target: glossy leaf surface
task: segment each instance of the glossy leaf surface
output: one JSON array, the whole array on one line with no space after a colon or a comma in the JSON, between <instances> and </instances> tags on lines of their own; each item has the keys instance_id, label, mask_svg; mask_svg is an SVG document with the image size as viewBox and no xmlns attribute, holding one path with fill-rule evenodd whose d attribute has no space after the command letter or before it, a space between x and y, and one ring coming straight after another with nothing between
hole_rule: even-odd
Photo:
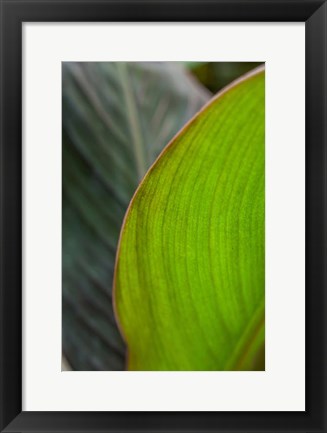
<instances>
[{"instance_id":1,"label":"glossy leaf surface","mask_svg":"<svg viewBox=\"0 0 327 433\"><path fill-rule=\"evenodd\" d=\"M128 369L134 370L264 370L264 305L265 299L264 276L264 232L265 76L262 68L229 86L222 92L175 137L148 172L133 198L124 222L117 258L115 280L115 302L120 325L128 346Z\"/></svg>"}]
</instances>

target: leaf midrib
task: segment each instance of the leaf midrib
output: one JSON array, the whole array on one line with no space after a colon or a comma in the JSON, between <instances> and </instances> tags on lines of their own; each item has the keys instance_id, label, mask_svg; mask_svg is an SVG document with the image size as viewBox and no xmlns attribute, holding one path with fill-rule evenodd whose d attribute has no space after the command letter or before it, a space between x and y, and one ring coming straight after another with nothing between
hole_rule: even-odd
<instances>
[{"instance_id":1,"label":"leaf midrib","mask_svg":"<svg viewBox=\"0 0 327 433\"><path fill-rule=\"evenodd\" d=\"M235 350L228 360L225 364L224 370L242 370L242 366L247 358L247 354L251 352L251 348L255 343L257 338L260 334L260 332L265 325L265 307L264 296L260 302L253 315L247 327L246 326L239 339Z\"/></svg>"},{"instance_id":2,"label":"leaf midrib","mask_svg":"<svg viewBox=\"0 0 327 433\"><path fill-rule=\"evenodd\" d=\"M134 154L136 162L137 174L139 182L141 180L148 167L146 151L140 127L139 122L134 94L132 87L131 87L126 63L122 62L118 62L117 67L119 70L119 76L121 81L123 92L124 99L126 104L127 112L127 117L132 140Z\"/></svg>"}]
</instances>

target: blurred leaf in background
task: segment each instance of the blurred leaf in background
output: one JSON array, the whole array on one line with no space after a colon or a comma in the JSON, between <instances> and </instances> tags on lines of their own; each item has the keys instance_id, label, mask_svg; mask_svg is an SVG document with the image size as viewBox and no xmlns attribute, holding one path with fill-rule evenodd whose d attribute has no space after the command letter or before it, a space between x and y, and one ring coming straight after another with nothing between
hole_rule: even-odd
<instances>
[{"instance_id":1,"label":"blurred leaf in background","mask_svg":"<svg viewBox=\"0 0 327 433\"><path fill-rule=\"evenodd\" d=\"M63 167L62 230L63 334L63 352L72 370L123 370L125 366L125 347L118 330L112 310L111 289L117 241L126 208L141 178L162 149L186 122L197 112L210 97L210 92L197 81L184 66L177 63L63 63L62 70L62 155Z\"/></svg>"}]
</instances>

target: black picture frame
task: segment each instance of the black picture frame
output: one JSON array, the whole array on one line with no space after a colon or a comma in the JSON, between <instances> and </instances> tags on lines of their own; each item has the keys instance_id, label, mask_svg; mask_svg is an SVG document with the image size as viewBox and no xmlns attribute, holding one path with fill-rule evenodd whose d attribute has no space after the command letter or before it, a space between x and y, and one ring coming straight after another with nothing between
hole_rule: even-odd
<instances>
[{"instance_id":1,"label":"black picture frame","mask_svg":"<svg viewBox=\"0 0 327 433\"><path fill-rule=\"evenodd\" d=\"M326 422L327 406L327 352L326 329L327 322L326 267L326 89L327 76L326 63L327 6L325 0L191 0L161 1L59 0L1 0L1 216L1 312L0 395L1 409L0 432L83 432L210 432L327 432ZM306 168L306 282L306 412L22 412L22 60L22 22L35 22L159 21L228 22L305 22L306 76Z\"/></svg>"}]
</instances>

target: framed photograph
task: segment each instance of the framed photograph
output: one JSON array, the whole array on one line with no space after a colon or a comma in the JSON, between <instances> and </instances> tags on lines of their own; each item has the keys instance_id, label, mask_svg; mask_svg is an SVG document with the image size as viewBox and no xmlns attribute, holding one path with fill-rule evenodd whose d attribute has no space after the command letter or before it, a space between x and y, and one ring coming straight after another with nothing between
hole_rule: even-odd
<instances>
[{"instance_id":1,"label":"framed photograph","mask_svg":"<svg viewBox=\"0 0 327 433\"><path fill-rule=\"evenodd\" d=\"M326 421L326 148L326 40L327 8L325 0L134 1L61 0L27 1L1 0L1 342L0 365L1 432L179 432L327 432Z\"/></svg>"}]
</instances>

